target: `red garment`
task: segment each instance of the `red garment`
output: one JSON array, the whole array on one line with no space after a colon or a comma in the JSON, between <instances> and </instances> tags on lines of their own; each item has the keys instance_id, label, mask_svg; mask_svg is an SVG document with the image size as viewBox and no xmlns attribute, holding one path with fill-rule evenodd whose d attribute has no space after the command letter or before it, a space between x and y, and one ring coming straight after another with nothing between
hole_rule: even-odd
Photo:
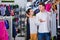
<instances>
[{"instance_id":1,"label":"red garment","mask_svg":"<svg viewBox=\"0 0 60 40\"><path fill-rule=\"evenodd\" d=\"M5 26L4 20L0 20L0 40L8 40L8 33Z\"/></svg>"}]
</instances>

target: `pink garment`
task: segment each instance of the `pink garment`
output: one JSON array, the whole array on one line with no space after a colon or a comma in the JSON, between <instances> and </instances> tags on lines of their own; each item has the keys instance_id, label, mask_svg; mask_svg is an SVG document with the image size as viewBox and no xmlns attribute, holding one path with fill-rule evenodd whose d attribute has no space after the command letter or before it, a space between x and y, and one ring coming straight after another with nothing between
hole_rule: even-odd
<instances>
[{"instance_id":1,"label":"pink garment","mask_svg":"<svg viewBox=\"0 0 60 40\"><path fill-rule=\"evenodd\" d=\"M49 3L45 5L45 7L46 11L50 12L51 6L53 6Z\"/></svg>"},{"instance_id":2,"label":"pink garment","mask_svg":"<svg viewBox=\"0 0 60 40\"><path fill-rule=\"evenodd\" d=\"M8 40L8 33L5 26L4 20L0 20L0 40Z\"/></svg>"},{"instance_id":3,"label":"pink garment","mask_svg":"<svg viewBox=\"0 0 60 40\"><path fill-rule=\"evenodd\" d=\"M14 10L11 10L11 16L14 16Z\"/></svg>"}]
</instances>

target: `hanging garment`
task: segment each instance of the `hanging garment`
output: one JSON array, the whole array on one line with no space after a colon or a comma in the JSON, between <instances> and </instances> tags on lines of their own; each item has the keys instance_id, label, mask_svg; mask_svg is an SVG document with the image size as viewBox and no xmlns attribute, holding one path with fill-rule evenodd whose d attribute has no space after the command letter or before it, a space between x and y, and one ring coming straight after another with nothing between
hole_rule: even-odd
<instances>
[{"instance_id":1,"label":"hanging garment","mask_svg":"<svg viewBox=\"0 0 60 40\"><path fill-rule=\"evenodd\" d=\"M41 2L43 1L41 0L35 0Z\"/></svg>"},{"instance_id":2,"label":"hanging garment","mask_svg":"<svg viewBox=\"0 0 60 40\"><path fill-rule=\"evenodd\" d=\"M53 12L51 18L52 16L51 23L51 33L52 37L57 36L57 35L56 32L57 34L56 29L57 31L56 26L56 14L57 13Z\"/></svg>"},{"instance_id":3,"label":"hanging garment","mask_svg":"<svg viewBox=\"0 0 60 40\"><path fill-rule=\"evenodd\" d=\"M60 3L59 5L59 27L60 25Z\"/></svg>"},{"instance_id":4,"label":"hanging garment","mask_svg":"<svg viewBox=\"0 0 60 40\"><path fill-rule=\"evenodd\" d=\"M43 3L49 0L42 0Z\"/></svg>"},{"instance_id":5,"label":"hanging garment","mask_svg":"<svg viewBox=\"0 0 60 40\"><path fill-rule=\"evenodd\" d=\"M40 11L41 10L37 9L33 12L36 14L40 12Z\"/></svg>"},{"instance_id":6,"label":"hanging garment","mask_svg":"<svg viewBox=\"0 0 60 40\"><path fill-rule=\"evenodd\" d=\"M27 39L25 40L29 40L30 38L30 27L29 22L29 18L27 18Z\"/></svg>"},{"instance_id":7,"label":"hanging garment","mask_svg":"<svg viewBox=\"0 0 60 40\"><path fill-rule=\"evenodd\" d=\"M16 8L15 11L16 14L14 15L19 15L19 10L20 12L19 8Z\"/></svg>"},{"instance_id":8,"label":"hanging garment","mask_svg":"<svg viewBox=\"0 0 60 40\"><path fill-rule=\"evenodd\" d=\"M5 15L6 7L2 6L0 7L1 15L2 16L4 16Z\"/></svg>"},{"instance_id":9,"label":"hanging garment","mask_svg":"<svg viewBox=\"0 0 60 40\"><path fill-rule=\"evenodd\" d=\"M10 9L12 10L14 5L10 5Z\"/></svg>"},{"instance_id":10,"label":"hanging garment","mask_svg":"<svg viewBox=\"0 0 60 40\"><path fill-rule=\"evenodd\" d=\"M6 28L7 29L9 29L9 24L8 20L4 20Z\"/></svg>"},{"instance_id":11,"label":"hanging garment","mask_svg":"<svg viewBox=\"0 0 60 40\"><path fill-rule=\"evenodd\" d=\"M50 12L52 5L48 3L48 4L45 5L46 9L45 7L46 11Z\"/></svg>"},{"instance_id":12,"label":"hanging garment","mask_svg":"<svg viewBox=\"0 0 60 40\"><path fill-rule=\"evenodd\" d=\"M1 16L1 12L0 10L0 14Z\"/></svg>"},{"instance_id":13,"label":"hanging garment","mask_svg":"<svg viewBox=\"0 0 60 40\"><path fill-rule=\"evenodd\" d=\"M11 10L11 11L10 15L13 16L14 16L14 10Z\"/></svg>"},{"instance_id":14,"label":"hanging garment","mask_svg":"<svg viewBox=\"0 0 60 40\"><path fill-rule=\"evenodd\" d=\"M0 40L8 40L8 33L5 26L4 20L0 20Z\"/></svg>"},{"instance_id":15,"label":"hanging garment","mask_svg":"<svg viewBox=\"0 0 60 40\"><path fill-rule=\"evenodd\" d=\"M4 15L9 16L10 16L10 7L8 6L6 6L6 10L5 12L6 14Z\"/></svg>"},{"instance_id":16,"label":"hanging garment","mask_svg":"<svg viewBox=\"0 0 60 40\"><path fill-rule=\"evenodd\" d=\"M15 38L17 34L14 23L13 21L13 24L12 31L13 29L12 34L13 38Z\"/></svg>"},{"instance_id":17,"label":"hanging garment","mask_svg":"<svg viewBox=\"0 0 60 40\"><path fill-rule=\"evenodd\" d=\"M19 8L19 5L15 5L15 8Z\"/></svg>"}]
</instances>

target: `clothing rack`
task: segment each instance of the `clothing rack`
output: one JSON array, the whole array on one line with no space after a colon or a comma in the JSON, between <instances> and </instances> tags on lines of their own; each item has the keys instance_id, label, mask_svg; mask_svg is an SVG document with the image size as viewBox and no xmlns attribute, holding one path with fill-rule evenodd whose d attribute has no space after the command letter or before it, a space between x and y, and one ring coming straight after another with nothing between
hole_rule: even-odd
<instances>
[{"instance_id":1,"label":"clothing rack","mask_svg":"<svg viewBox=\"0 0 60 40\"><path fill-rule=\"evenodd\" d=\"M0 19L7 20L8 20L9 24L9 29L7 29L7 31L9 35L9 40L13 40L12 33L12 16L1 16Z\"/></svg>"}]
</instances>

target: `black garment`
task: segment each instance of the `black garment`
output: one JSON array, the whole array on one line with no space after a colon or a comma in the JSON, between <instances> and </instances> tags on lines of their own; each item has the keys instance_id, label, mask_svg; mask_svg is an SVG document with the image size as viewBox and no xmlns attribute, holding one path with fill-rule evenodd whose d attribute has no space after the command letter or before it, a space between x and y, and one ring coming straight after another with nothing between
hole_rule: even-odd
<instances>
[{"instance_id":1,"label":"black garment","mask_svg":"<svg viewBox=\"0 0 60 40\"><path fill-rule=\"evenodd\" d=\"M60 25L60 3L59 5L59 27Z\"/></svg>"},{"instance_id":2,"label":"black garment","mask_svg":"<svg viewBox=\"0 0 60 40\"><path fill-rule=\"evenodd\" d=\"M30 38L30 27L29 22L29 18L27 18L27 35L26 40L29 40Z\"/></svg>"},{"instance_id":3,"label":"black garment","mask_svg":"<svg viewBox=\"0 0 60 40\"><path fill-rule=\"evenodd\" d=\"M8 6L6 6L6 12L5 10L6 15L5 13L6 16L10 16L10 12L8 8Z\"/></svg>"},{"instance_id":4,"label":"black garment","mask_svg":"<svg viewBox=\"0 0 60 40\"><path fill-rule=\"evenodd\" d=\"M17 34L15 27L14 22L13 22L12 26L13 24L12 31L13 29L12 34L13 38L15 38Z\"/></svg>"},{"instance_id":5,"label":"black garment","mask_svg":"<svg viewBox=\"0 0 60 40\"><path fill-rule=\"evenodd\" d=\"M1 12L0 10L0 14L1 16Z\"/></svg>"},{"instance_id":6,"label":"black garment","mask_svg":"<svg viewBox=\"0 0 60 40\"><path fill-rule=\"evenodd\" d=\"M29 40L30 38L30 27L29 22L29 18L27 18L27 39L25 40Z\"/></svg>"}]
</instances>

